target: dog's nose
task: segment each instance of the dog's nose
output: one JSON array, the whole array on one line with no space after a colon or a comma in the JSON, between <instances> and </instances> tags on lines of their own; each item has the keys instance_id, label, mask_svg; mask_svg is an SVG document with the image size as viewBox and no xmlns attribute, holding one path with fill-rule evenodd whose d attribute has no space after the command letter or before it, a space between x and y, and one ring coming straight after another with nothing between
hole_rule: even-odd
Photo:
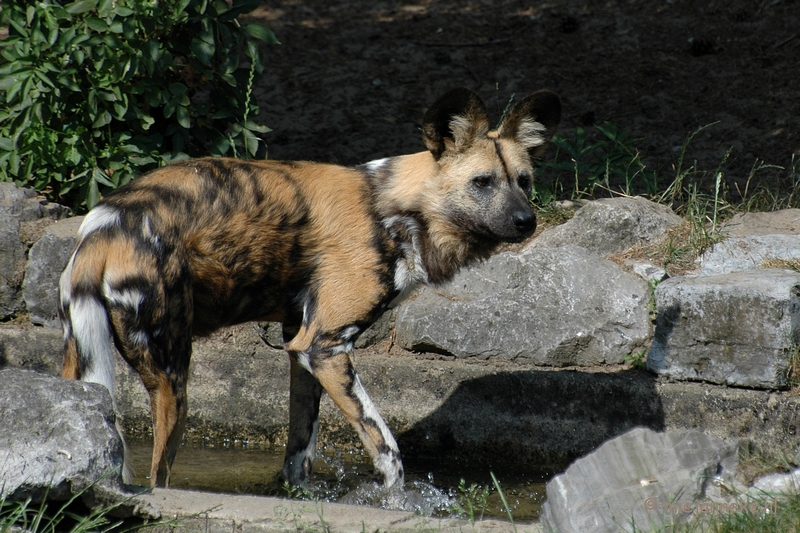
<instances>
[{"instance_id":1,"label":"dog's nose","mask_svg":"<svg viewBox=\"0 0 800 533\"><path fill-rule=\"evenodd\" d=\"M512 216L512 220L516 229L521 233L532 233L536 227L536 217L532 210L521 210L516 212Z\"/></svg>"}]
</instances>

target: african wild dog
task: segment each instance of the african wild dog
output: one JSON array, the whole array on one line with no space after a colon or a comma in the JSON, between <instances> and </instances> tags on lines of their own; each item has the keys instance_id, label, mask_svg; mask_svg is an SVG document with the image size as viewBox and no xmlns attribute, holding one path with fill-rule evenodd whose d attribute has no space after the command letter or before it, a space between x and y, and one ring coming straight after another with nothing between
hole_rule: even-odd
<instances>
[{"instance_id":1,"label":"african wild dog","mask_svg":"<svg viewBox=\"0 0 800 533\"><path fill-rule=\"evenodd\" d=\"M154 171L103 199L87 216L80 229L76 248L60 280L60 311L65 337L64 377L102 383L113 393L113 346L139 374L150 395L154 440L150 477L152 485L168 485L171 466L183 435L187 414L187 375L193 339L228 325L254 320L281 321L291 364L289 434L283 474L292 485L308 480L315 451L320 397L325 389L356 430L388 487L403 482L404 474L396 442L364 389L353 366L353 341L374 319L405 296L416 283L442 283L469 262L487 257L502 242L518 242L534 233L536 219L529 202L533 175L532 159L552 135L560 119L560 101L555 94L542 90L515 104L497 129L491 131L483 102L468 89L452 89L425 113L422 131L428 151L378 160L353 168L307 162L251 161L206 158L179 162Z\"/></svg>"}]
</instances>

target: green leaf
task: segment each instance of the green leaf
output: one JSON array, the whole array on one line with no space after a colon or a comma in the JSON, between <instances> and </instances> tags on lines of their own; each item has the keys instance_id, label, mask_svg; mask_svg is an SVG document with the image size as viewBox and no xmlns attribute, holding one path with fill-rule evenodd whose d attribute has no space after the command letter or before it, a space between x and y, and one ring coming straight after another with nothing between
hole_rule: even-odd
<instances>
[{"instance_id":1,"label":"green leaf","mask_svg":"<svg viewBox=\"0 0 800 533\"><path fill-rule=\"evenodd\" d=\"M99 202L100 198L99 188L96 180L92 179L89 182L86 201L87 208L90 209L96 205Z\"/></svg>"},{"instance_id":2,"label":"green leaf","mask_svg":"<svg viewBox=\"0 0 800 533\"><path fill-rule=\"evenodd\" d=\"M154 123L155 121L153 117L149 115L144 115L141 119L141 126L144 130L148 130Z\"/></svg>"},{"instance_id":3,"label":"green leaf","mask_svg":"<svg viewBox=\"0 0 800 533\"><path fill-rule=\"evenodd\" d=\"M223 79L223 80L227 82L229 86L236 87L237 85L237 81L235 77L231 74L227 73L224 73L219 76Z\"/></svg>"},{"instance_id":4,"label":"green leaf","mask_svg":"<svg viewBox=\"0 0 800 533\"><path fill-rule=\"evenodd\" d=\"M68 147L64 154L65 160L73 165L73 166L77 166L80 162L82 158L80 152L76 149L74 145Z\"/></svg>"},{"instance_id":5,"label":"green leaf","mask_svg":"<svg viewBox=\"0 0 800 533\"><path fill-rule=\"evenodd\" d=\"M227 138L223 136L219 136L211 145L210 150L211 155L218 156L222 156L227 154L230 148L230 143Z\"/></svg>"},{"instance_id":6,"label":"green leaf","mask_svg":"<svg viewBox=\"0 0 800 533\"><path fill-rule=\"evenodd\" d=\"M22 87L23 83L23 80L19 80L15 83L9 88L6 93L6 103L10 104L12 103Z\"/></svg>"},{"instance_id":7,"label":"green leaf","mask_svg":"<svg viewBox=\"0 0 800 533\"><path fill-rule=\"evenodd\" d=\"M0 138L0 150L6 151L10 151L14 149L14 144L12 140L7 138L1 137Z\"/></svg>"},{"instance_id":8,"label":"green leaf","mask_svg":"<svg viewBox=\"0 0 800 533\"><path fill-rule=\"evenodd\" d=\"M99 18L91 17L86 19L86 25L91 29L98 32L102 32L107 30L108 26L105 21Z\"/></svg>"},{"instance_id":9,"label":"green leaf","mask_svg":"<svg viewBox=\"0 0 800 533\"><path fill-rule=\"evenodd\" d=\"M259 55L258 47L256 43L250 40L246 41L246 47L245 52L246 56L252 60L255 60Z\"/></svg>"},{"instance_id":10,"label":"green leaf","mask_svg":"<svg viewBox=\"0 0 800 533\"><path fill-rule=\"evenodd\" d=\"M103 111L98 117L92 124L92 128L99 128L104 126L108 124L112 121L112 117L108 111Z\"/></svg>"},{"instance_id":11,"label":"green leaf","mask_svg":"<svg viewBox=\"0 0 800 533\"><path fill-rule=\"evenodd\" d=\"M243 129L242 132L244 138L246 150L250 156L255 156L258 149L259 140L251 131L247 129Z\"/></svg>"},{"instance_id":12,"label":"green leaf","mask_svg":"<svg viewBox=\"0 0 800 533\"><path fill-rule=\"evenodd\" d=\"M112 14L112 10L114 7L115 0L100 0L97 7L99 16L104 18L108 17Z\"/></svg>"},{"instance_id":13,"label":"green leaf","mask_svg":"<svg viewBox=\"0 0 800 533\"><path fill-rule=\"evenodd\" d=\"M135 13L133 9L120 5L118 5L115 10L115 14L120 17L127 17Z\"/></svg>"},{"instance_id":14,"label":"green leaf","mask_svg":"<svg viewBox=\"0 0 800 533\"><path fill-rule=\"evenodd\" d=\"M46 84L50 86L51 87L55 87L54 83L50 80L48 76L46 76L43 72L39 71L35 71L36 76Z\"/></svg>"},{"instance_id":15,"label":"green leaf","mask_svg":"<svg viewBox=\"0 0 800 533\"><path fill-rule=\"evenodd\" d=\"M16 19L10 16L7 20L14 30L18 33L23 37L28 37L29 35L28 29L23 25Z\"/></svg>"},{"instance_id":16,"label":"green leaf","mask_svg":"<svg viewBox=\"0 0 800 533\"><path fill-rule=\"evenodd\" d=\"M109 187L115 187L116 185L106 173L102 169L95 167L92 174L92 180L101 184L105 185Z\"/></svg>"},{"instance_id":17,"label":"green leaf","mask_svg":"<svg viewBox=\"0 0 800 533\"><path fill-rule=\"evenodd\" d=\"M215 52L215 46L213 42L213 37L211 38L211 42L201 37L194 37L191 42L191 47L192 51L197 57L202 64L210 66L212 60Z\"/></svg>"},{"instance_id":18,"label":"green leaf","mask_svg":"<svg viewBox=\"0 0 800 533\"><path fill-rule=\"evenodd\" d=\"M169 89L172 94L176 96L183 95L188 91L188 87L182 83L174 82L169 85Z\"/></svg>"},{"instance_id":19,"label":"green leaf","mask_svg":"<svg viewBox=\"0 0 800 533\"><path fill-rule=\"evenodd\" d=\"M62 7L58 5L51 5L47 6L49 11L57 20L71 20L71 14Z\"/></svg>"},{"instance_id":20,"label":"green leaf","mask_svg":"<svg viewBox=\"0 0 800 533\"><path fill-rule=\"evenodd\" d=\"M176 109L176 117L179 124L184 128L189 129L191 124L190 123L190 116L188 108L180 104Z\"/></svg>"},{"instance_id":21,"label":"green leaf","mask_svg":"<svg viewBox=\"0 0 800 533\"><path fill-rule=\"evenodd\" d=\"M161 51L157 42L155 41L149 41L144 44L144 51L147 57L149 57L153 62L158 61L161 54Z\"/></svg>"},{"instance_id":22,"label":"green leaf","mask_svg":"<svg viewBox=\"0 0 800 533\"><path fill-rule=\"evenodd\" d=\"M253 131L260 133L268 133L274 130L266 126L258 124L250 120L249 120L244 123L244 128L248 130Z\"/></svg>"},{"instance_id":23,"label":"green leaf","mask_svg":"<svg viewBox=\"0 0 800 533\"><path fill-rule=\"evenodd\" d=\"M95 8L97 4L97 0L79 0L68 5L64 6L64 7L67 12L74 15L82 14L90 11Z\"/></svg>"},{"instance_id":24,"label":"green leaf","mask_svg":"<svg viewBox=\"0 0 800 533\"><path fill-rule=\"evenodd\" d=\"M258 23L250 23L243 26L244 30L253 37L269 44L280 44L273 32L270 29L263 25Z\"/></svg>"},{"instance_id":25,"label":"green leaf","mask_svg":"<svg viewBox=\"0 0 800 533\"><path fill-rule=\"evenodd\" d=\"M123 120L127 112L127 107L119 103L114 103L113 108L115 117L119 120Z\"/></svg>"}]
</instances>

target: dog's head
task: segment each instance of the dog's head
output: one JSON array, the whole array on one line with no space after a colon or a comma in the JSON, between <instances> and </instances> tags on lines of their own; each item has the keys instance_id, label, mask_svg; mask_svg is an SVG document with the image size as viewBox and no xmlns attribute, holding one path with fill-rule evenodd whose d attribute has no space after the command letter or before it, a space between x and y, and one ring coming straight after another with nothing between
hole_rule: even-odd
<instances>
[{"instance_id":1,"label":"dog's head","mask_svg":"<svg viewBox=\"0 0 800 533\"><path fill-rule=\"evenodd\" d=\"M561 108L559 97L550 91L539 91L516 103L506 115L496 130L491 130L485 106L476 94L464 87L448 91L427 111L423 123L423 140L439 164L440 170L433 186L439 199L436 211L459 229L480 240L492 242L519 242L534 233L536 226L536 218L530 203L534 171L531 159L541 154L547 141L551 138L560 120Z\"/></svg>"}]
</instances>

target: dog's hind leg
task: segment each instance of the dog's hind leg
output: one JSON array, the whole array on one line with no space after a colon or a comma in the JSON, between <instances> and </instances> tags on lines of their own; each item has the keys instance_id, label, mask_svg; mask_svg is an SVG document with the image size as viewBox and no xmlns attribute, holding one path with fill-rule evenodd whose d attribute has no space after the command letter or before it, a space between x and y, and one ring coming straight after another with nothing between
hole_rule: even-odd
<instances>
[{"instance_id":1,"label":"dog's hind leg","mask_svg":"<svg viewBox=\"0 0 800 533\"><path fill-rule=\"evenodd\" d=\"M150 484L154 486L169 486L171 467L184 433L188 409L187 388L189 362L192 350L191 341L192 302L190 287L181 285L174 287L143 283L137 286L133 277L107 284L116 344L121 354L138 373L149 394L154 438L150 474ZM115 297L115 293L127 297Z\"/></svg>"}]
</instances>

